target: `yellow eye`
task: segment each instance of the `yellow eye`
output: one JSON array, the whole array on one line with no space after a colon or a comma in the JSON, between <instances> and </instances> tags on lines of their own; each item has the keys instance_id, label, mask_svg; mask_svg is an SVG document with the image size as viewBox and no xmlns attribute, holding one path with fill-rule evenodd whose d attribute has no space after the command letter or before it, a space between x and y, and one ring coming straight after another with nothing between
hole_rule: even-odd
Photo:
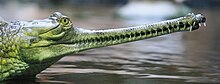
<instances>
[{"instance_id":1,"label":"yellow eye","mask_svg":"<svg viewBox=\"0 0 220 84\"><path fill-rule=\"evenodd\" d=\"M70 21L70 19L65 17L63 17L62 19L61 17L60 23L64 25L68 25Z\"/></svg>"}]
</instances>

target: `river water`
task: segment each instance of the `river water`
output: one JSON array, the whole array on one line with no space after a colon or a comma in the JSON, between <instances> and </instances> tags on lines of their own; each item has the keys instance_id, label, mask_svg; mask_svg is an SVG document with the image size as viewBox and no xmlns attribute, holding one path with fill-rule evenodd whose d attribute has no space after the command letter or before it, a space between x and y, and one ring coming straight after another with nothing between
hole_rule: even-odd
<instances>
[{"instance_id":1,"label":"river water","mask_svg":"<svg viewBox=\"0 0 220 84\"><path fill-rule=\"evenodd\" d=\"M22 84L181 84L220 83L220 40L219 25L220 20L218 16L220 13L217 9L205 8L192 8L192 12L205 14L207 21L207 27L202 27L198 30L191 32L181 32L140 41L117 45L108 47L93 49L81 52L80 53L66 56L49 68L38 74L36 79L28 80L12 80L3 82L1 83ZM10 14L14 11L14 13L10 16L4 17L8 20L29 20L42 18L46 17L56 10L64 13L72 19L74 26L90 29L94 29L113 28L129 26L156 22L164 20L163 16L155 18L149 18L145 19L137 17L139 19L133 19L136 17L128 18L121 18L116 12L124 6L104 7L96 6L89 7L89 6L76 7L68 6L50 7L39 7L39 5L29 3L26 5L22 5L16 4L15 8L9 5L2 6L0 14L3 16ZM25 15L24 16L25 12L30 12Z\"/></svg>"}]
</instances>

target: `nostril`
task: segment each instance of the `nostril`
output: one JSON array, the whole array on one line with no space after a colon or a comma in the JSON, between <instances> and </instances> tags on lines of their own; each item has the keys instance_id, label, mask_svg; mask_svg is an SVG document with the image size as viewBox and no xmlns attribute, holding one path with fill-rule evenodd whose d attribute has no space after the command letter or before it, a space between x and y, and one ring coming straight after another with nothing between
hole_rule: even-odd
<instances>
[{"instance_id":1,"label":"nostril","mask_svg":"<svg viewBox=\"0 0 220 84\"><path fill-rule=\"evenodd\" d=\"M206 20L206 18L204 17L202 17L201 21L203 24Z\"/></svg>"}]
</instances>

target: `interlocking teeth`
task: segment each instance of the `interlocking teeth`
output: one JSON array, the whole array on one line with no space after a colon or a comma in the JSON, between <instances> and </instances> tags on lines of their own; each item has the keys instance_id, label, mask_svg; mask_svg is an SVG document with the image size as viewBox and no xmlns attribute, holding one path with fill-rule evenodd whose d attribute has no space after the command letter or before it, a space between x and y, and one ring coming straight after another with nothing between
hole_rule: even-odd
<instances>
[{"instance_id":1,"label":"interlocking teeth","mask_svg":"<svg viewBox=\"0 0 220 84\"><path fill-rule=\"evenodd\" d=\"M206 23L199 23L199 27L203 26L201 25L206 26Z\"/></svg>"}]
</instances>

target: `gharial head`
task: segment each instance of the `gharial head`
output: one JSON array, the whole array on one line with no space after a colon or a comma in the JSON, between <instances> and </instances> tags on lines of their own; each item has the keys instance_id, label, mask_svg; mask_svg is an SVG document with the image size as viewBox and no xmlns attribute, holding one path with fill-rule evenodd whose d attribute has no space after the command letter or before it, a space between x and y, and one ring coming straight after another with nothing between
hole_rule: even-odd
<instances>
[{"instance_id":1,"label":"gharial head","mask_svg":"<svg viewBox=\"0 0 220 84\"><path fill-rule=\"evenodd\" d=\"M44 62L52 59L53 58L61 57L65 55L93 48L113 45L128 42L139 40L144 38L148 38L162 35L180 31L190 31L198 29L200 26L200 24L205 23L206 19L203 15L199 14L195 15L196 14L191 13L183 17L177 18L178 19L169 20L149 25L145 25L141 26L124 28L113 29L99 30L89 30L78 28L73 28L72 23L68 17L58 12L54 12L49 18L41 20L34 20L27 22L21 22L21 24L23 24L22 28L22 33L25 38L26 42L21 52L23 57L28 58L28 62L31 59L36 61L30 61L33 62ZM28 55L31 54L31 56Z\"/></svg>"},{"instance_id":2,"label":"gharial head","mask_svg":"<svg viewBox=\"0 0 220 84\"><path fill-rule=\"evenodd\" d=\"M78 33L76 33L80 30L84 30L80 28L73 28L73 27L72 23L68 17L58 12L54 12L49 18L41 20L34 20L26 22L22 22L23 26L22 27L22 33L29 38L26 38L29 40L29 44L25 46L32 47L47 46L65 43L70 44L71 44L83 41L90 41L90 39L86 37L87 38L83 38L88 34L93 33L100 33L98 32L104 33L101 31L95 32L87 31L85 30ZM157 32L163 30L165 30L166 32L167 29L177 31L190 31L198 29L201 25L203 22L205 26L205 23L206 19L203 15L199 14L196 15L192 13L190 13L185 16L180 18L164 21L159 23L153 24L156 27L160 27L158 28L150 28L151 25L147 27L149 27L149 29L157 30L159 30L154 32ZM90 37L94 36L92 35L88 36ZM77 39L77 36L81 36L79 37ZM111 28L110 31L112 30Z\"/></svg>"}]
</instances>

